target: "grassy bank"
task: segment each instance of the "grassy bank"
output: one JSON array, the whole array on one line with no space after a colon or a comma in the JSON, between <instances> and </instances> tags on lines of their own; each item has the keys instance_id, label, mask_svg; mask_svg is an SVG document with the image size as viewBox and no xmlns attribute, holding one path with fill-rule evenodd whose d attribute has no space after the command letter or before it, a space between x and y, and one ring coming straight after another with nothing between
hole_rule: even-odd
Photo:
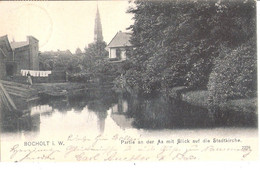
<instances>
[{"instance_id":1,"label":"grassy bank","mask_svg":"<svg viewBox=\"0 0 260 170\"><path fill-rule=\"evenodd\" d=\"M225 105L221 105L221 108L225 110L228 110L241 111L245 113L257 113L257 98L251 98L249 99L242 99L232 100L228 101Z\"/></svg>"},{"instance_id":2,"label":"grassy bank","mask_svg":"<svg viewBox=\"0 0 260 170\"><path fill-rule=\"evenodd\" d=\"M181 101L182 100L192 105L200 106L203 107L207 107L208 103L207 101L208 99L208 92L205 90L199 90L197 91L191 91L182 93L181 97Z\"/></svg>"},{"instance_id":3,"label":"grassy bank","mask_svg":"<svg viewBox=\"0 0 260 170\"><path fill-rule=\"evenodd\" d=\"M238 111L246 113L257 113L257 98L251 98L247 99L242 99L230 100L227 102L219 105L220 109L223 110L227 110ZM206 108L208 107L208 91L204 90L196 90L198 91L193 91L185 92L181 94L181 100L186 102L192 105L199 106Z\"/></svg>"}]
</instances>

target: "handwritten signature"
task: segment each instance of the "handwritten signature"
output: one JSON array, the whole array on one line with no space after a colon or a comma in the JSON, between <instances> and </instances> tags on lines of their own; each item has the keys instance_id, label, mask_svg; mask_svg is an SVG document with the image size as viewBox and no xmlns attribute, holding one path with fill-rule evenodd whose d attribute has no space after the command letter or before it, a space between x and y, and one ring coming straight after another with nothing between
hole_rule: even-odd
<instances>
[{"instance_id":1,"label":"handwritten signature","mask_svg":"<svg viewBox=\"0 0 260 170\"><path fill-rule=\"evenodd\" d=\"M27 160L55 160L55 153L60 152L59 150L51 148L45 149L34 148L32 149L24 149L19 146L19 144L15 144L10 150L11 154L10 159L15 159L15 162L21 162Z\"/></svg>"},{"instance_id":2,"label":"handwritten signature","mask_svg":"<svg viewBox=\"0 0 260 170\"><path fill-rule=\"evenodd\" d=\"M122 140L128 141L128 140L132 141L141 140L136 138L132 138L128 136L122 137L118 135L111 138L110 139L99 136L93 139L90 139L85 136L69 135L66 141L67 145L53 148L52 146L42 147L36 147L30 148L21 146L18 144L13 145L10 149L10 159L16 162L27 161L37 161L41 160L46 161L51 161L55 160L59 158L69 159L73 159L77 161L101 161L99 160L108 161L144 161L153 160L164 161L169 160L182 161L199 160L202 155L209 154L218 154L235 152L243 159L247 158L251 154L253 150L250 146L245 146L239 147L235 146L231 147L224 146L206 145L201 144L187 145L187 147L167 144L158 146L154 144L137 144L133 145L129 144L122 144Z\"/></svg>"}]
</instances>

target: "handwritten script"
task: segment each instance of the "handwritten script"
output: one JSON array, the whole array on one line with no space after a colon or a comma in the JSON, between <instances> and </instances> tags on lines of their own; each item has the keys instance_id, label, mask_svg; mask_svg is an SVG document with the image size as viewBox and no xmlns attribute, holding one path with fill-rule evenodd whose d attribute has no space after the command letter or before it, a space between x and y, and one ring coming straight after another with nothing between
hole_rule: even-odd
<instances>
[{"instance_id":1,"label":"handwritten script","mask_svg":"<svg viewBox=\"0 0 260 170\"><path fill-rule=\"evenodd\" d=\"M253 150L250 145L243 145L240 139L221 139L217 142L212 142L218 140L212 139L145 139L141 137L137 138L134 138L130 136L121 136L117 134L109 138L98 136L91 139L86 136L75 135L71 134L63 141L51 141L53 142L46 141L46 145L37 146L33 145L29 146L27 142L12 145L9 150L9 159L15 162L30 161L67 161L65 160L74 161L188 161L201 160L208 157L213 157L217 155L221 157L231 155L235 155L236 158L242 160L247 159L252 154ZM44 143L40 141L36 142L30 142L33 144Z\"/></svg>"}]
</instances>

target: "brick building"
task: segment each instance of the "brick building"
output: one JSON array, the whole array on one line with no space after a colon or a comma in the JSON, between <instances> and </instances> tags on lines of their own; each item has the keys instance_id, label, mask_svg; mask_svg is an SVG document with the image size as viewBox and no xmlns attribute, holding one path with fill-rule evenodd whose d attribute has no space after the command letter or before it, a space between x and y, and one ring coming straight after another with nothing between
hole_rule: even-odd
<instances>
[{"instance_id":1,"label":"brick building","mask_svg":"<svg viewBox=\"0 0 260 170\"><path fill-rule=\"evenodd\" d=\"M22 42L9 42L7 35L0 37L0 79L1 79L6 76L10 76L19 75L21 74L21 70L39 70L39 41L35 38L32 36L27 36L27 40Z\"/></svg>"}]
</instances>

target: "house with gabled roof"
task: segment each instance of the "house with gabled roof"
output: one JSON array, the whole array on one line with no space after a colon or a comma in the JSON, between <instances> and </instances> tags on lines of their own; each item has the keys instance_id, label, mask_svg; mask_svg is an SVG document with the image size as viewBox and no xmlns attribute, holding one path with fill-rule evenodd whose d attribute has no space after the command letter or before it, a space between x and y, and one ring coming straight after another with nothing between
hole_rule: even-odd
<instances>
[{"instance_id":1,"label":"house with gabled roof","mask_svg":"<svg viewBox=\"0 0 260 170\"><path fill-rule=\"evenodd\" d=\"M127 32L123 32L119 31L113 38L107 46L106 48L109 52L109 59L112 61L122 61L127 59L126 50L127 48L132 47L132 44L130 43L131 33Z\"/></svg>"},{"instance_id":2,"label":"house with gabled roof","mask_svg":"<svg viewBox=\"0 0 260 170\"><path fill-rule=\"evenodd\" d=\"M14 42L9 42L8 37L7 35L0 37L0 79L1 79L6 76L10 76L19 75L22 69L23 70L39 70L39 55L38 57L39 49L39 41L35 38L32 36L27 36L27 37L26 41L18 42L12 41Z\"/></svg>"}]
</instances>

